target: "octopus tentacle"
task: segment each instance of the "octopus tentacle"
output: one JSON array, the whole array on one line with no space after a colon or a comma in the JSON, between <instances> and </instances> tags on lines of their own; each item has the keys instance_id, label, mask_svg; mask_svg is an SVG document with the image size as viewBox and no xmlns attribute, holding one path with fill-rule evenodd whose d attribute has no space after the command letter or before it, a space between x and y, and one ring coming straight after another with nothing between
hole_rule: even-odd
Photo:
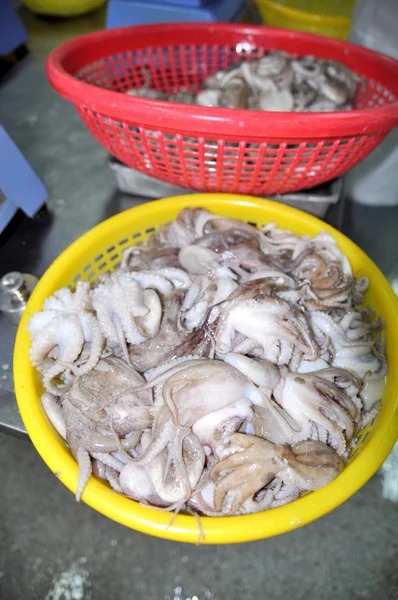
<instances>
[{"instance_id":1,"label":"octopus tentacle","mask_svg":"<svg viewBox=\"0 0 398 600\"><path fill-rule=\"evenodd\" d=\"M91 455L92 457L101 462L107 466L120 473L126 463L116 458L110 454L102 452L92 452Z\"/></svg>"},{"instance_id":2,"label":"octopus tentacle","mask_svg":"<svg viewBox=\"0 0 398 600\"><path fill-rule=\"evenodd\" d=\"M79 448L76 457L79 469L79 477L76 492L76 501L80 501L82 494L87 483L91 475L92 471L92 465L89 453L83 448Z\"/></svg>"},{"instance_id":3,"label":"octopus tentacle","mask_svg":"<svg viewBox=\"0 0 398 600\"><path fill-rule=\"evenodd\" d=\"M158 456L174 438L177 429L179 428L173 424L169 411L165 408L160 410L155 418L153 428L152 438L150 443L143 453L141 453L138 458L134 459L137 465L142 466L146 466Z\"/></svg>"},{"instance_id":4,"label":"octopus tentacle","mask_svg":"<svg viewBox=\"0 0 398 600\"><path fill-rule=\"evenodd\" d=\"M339 455L343 454L346 448L346 442L352 438L354 431L354 423L353 416L356 412L356 408L351 399L339 388L330 382L325 381L321 377L317 377L316 373L300 374L289 373L275 394L276 400L290 415L300 428L308 432L311 422L326 429L330 436L330 443L336 450ZM306 438L311 437L307 433Z\"/></svg>"},{"instance_id":5,"label":"octopus tentacle","mask_svg":"<svg viewBox=\"0 0 398 600\"><path fill-rule=\"evenodd\" d=\"M174 288L173 284L169 280L169 279L162 275L160 275L151 271L142 270L140 271L131 271L130 274L131 278L135 280L144 288L149 288L154 289L164 295L169 295L173 292Z\"/></svg>"},{"instance_id":6,"label":"octopus tentacle","mask_svg":"<svg viewBox=\"0 0 398 600\"><path fill-rule=\"evenodd\" d=\"M87 313L84 317L90 332L90 344L89 355L86 361L83 365L74 368L73 372L76 377L79 377L89 372L96 366L100 359L103 352L106 340L98 325L97 319L93 314Z\"/></svg>"},{"instance_id":7,"label":"octopus tentacle","mask_svg":"<svg viewBox=\"0 0 398 600\"><path fill-rule=\"evenodd\" d=\"M114 490L119 493L120 493L124 492L119 482L118 472L114 469L112 467L106 466L105 469L105 476L107 480L112 488Z\"/></svg>"},{"instance_id":8,"label":"octopus tentacle","mask_svg":"<svg viewBox=\"0 0 398 600\"><path fill-rule=\"evenodd\" d=\"M276 476L289 485L293 485L305 490L317 489L334 479L341 472L343 464L334 451L324 444L315 441L303 442L291 447L284 445L275 445L268 441L252 435L235 433L230 438L231 446L226 451L226 456L222 457L212 468L212 477L215 482L214 499L214 504L217 511L221 511L225 514L235 514L260 490Z\"/></svg>"}]
</instances>

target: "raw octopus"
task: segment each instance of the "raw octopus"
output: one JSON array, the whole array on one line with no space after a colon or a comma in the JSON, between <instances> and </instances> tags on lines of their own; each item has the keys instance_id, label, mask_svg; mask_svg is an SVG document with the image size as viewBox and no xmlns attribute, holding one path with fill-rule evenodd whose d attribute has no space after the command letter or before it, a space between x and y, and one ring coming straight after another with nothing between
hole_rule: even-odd
<instances>
[{"instance_id":1,"label":"raw octopus","mask_svg":"<svg viewBox=\"0 0 398 600\"><path fill-rule=\"evenodd\" d=\"M312 56L296 57L281 51L265 53L261 58L232 63L227 69L218 71L204 79L198 91L179 89L168 94L151 86L151 76L148 70L143 72L144 86L126 91L128 95L152 99L211 107L268 111L320 112L346 110L352 109L357 85L362 79L344 65L335 61L326 59L318 59Z\"/></svg>"},{"instance_id":2,"label":"raw octopus","mask_svg":"<svg viewBox=\"0 0 398 600\"><path fill-rule=\"evenodd\" d=\"M266 510L291 502L304 493L326 485L339 475L358 431L378 413L387 371L382 334L383 321L364 305L367 278L355 279L350 263L327 232L311 238L280 229L272 223L260 228L198 208L188 208L148 237L144 246L126 249L119 270L101 277L94 285L80 281L74 291L65 288L57 291L30 320L31 362L42 373L44 410L56 430L66 441L80 468L76 496L79 500L91 474L104 480L118 493L163 510L183 510L209 516L237 515Z\"/></svg>"}]
</instances>

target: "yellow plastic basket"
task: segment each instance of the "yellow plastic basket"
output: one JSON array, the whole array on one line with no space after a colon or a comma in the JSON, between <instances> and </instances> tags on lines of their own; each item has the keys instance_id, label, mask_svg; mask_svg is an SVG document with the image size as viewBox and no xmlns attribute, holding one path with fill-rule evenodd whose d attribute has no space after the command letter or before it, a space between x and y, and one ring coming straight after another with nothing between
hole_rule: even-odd
<instances>
[{"instance_id":1,"label":"yellow plastic basket","mask_svg":"<svg viewBox=\"0 0 398 600\"><path fill-rule=\"evenodd\" d=\"M106 0L23 0L23 4L33 12L37 14L52 16L71 17L82 15L98 8L105 4Z\"/></svg>"},{"instance_id":2,"label":"yellow plastic basket","mask_svg":"<svg viewBox=\"0 0 398 600\"><path fill-rule=\"evenodd\" d=\"M330 12L326 12L323 1L319 2L319 13L314 12L286 5L273 0L256 0L257 7L265 24L272 27L277 27L307 32L343 40L347 40L349 36L351 21L349 17L333 14L333 3L329 2Z\"/></svg>"},{"instance_id":3,"label":"yellow plastic basket","mask_svg":"<svg viewBox=\"0 0 398 600\"><path fill-rule=\"evenodd\" d=\"M177 197L145 204L114 216L91 230L67 248L45 273L33 293L19 327L14 354L14 371L16 395L23 421L35 447L55 476L74 493L78 479L78 467L66 445L48 421L41 404L42 389L39 375L30 363L28 354L30 339L26 329L28 321L34 312L41 309L44 300L59 287L72 285L80 279L94 281L100 273L114 270L120 262L123 250L131 245L141 244L147 235L162 224L176 217L179 211L186 206L202 206L217 213L260 225L272 221L297 233L313 236L323 230L330 232L350 260L356 276L367 275L371 283L367 299L376 312L385 317L387 336L387 354L390 367L381 410L376 420L360 433L356 447L351 451L348 466L338 478L326 487L303 497L288 505L258 514L219 518L203 517L201 522L205 535L203 543L234 543L260 539L280 534L304 525L326 514L353 495L380 467L396 440L398 427L398 371L396 367L398 356L398 302L387 281L373 262L352 242L340 233L316 218L295 209L269 201L250 197L219 194L197 194ZM142 532L156 536L184 542L198 543L199 535L197 523L193 516L179 515L171 525L171 514L145 507L116 493L104 483L91 478L83 494L83 501L96 510L122 524Z\"/></svg>"}]
</instances>

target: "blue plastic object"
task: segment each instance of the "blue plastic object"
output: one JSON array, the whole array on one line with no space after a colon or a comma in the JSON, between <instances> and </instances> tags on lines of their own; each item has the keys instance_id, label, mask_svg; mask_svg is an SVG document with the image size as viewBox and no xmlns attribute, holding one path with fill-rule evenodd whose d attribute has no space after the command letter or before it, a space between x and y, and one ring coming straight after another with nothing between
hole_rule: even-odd
<instances>
[{"instance_id":1,"label":"blue plastic object","mask_svg":"<svg viewBox=\"0 0 398 600\"><path fill-rule=\"evenodd\" d=\"M20 46L26 42L27 38L27 33L15 10L11 4L11 0L0 0L0 55L5 56L17 49Z\"/></svg>"},{"instance_id":2,"label":"blue plastic object","mask_svg":"<svg viewBox=\"0 0 398 600\"><path fill-rule=\"evenodd\" d=\"M47 189L27 161L19 149L1 125L0 128L0 233L2 232L19 208L29 217L33 217L36 213L44 204L48 195Z\"/></svg>"},{"instance_id":3,"label":"blue plastic object","mask_svg":"<svg viewBox=\"0 0 398 600\"><path fill-rule=\"evenodd\" d=\"M131 25L139 25L155 23L190 22L235 22L240 20L246 11L246 0L214 0L210 2L200 2L200 0L174 0L170 3L165 0L150 1L142 0L111 0L108 5L107 14L107 29Z\"/></svg>"}]
</instances>

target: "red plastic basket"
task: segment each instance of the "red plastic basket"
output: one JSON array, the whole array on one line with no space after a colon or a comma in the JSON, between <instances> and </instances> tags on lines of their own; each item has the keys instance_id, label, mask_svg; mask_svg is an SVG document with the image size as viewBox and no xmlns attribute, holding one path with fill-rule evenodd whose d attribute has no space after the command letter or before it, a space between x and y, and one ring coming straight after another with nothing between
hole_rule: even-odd
<instances>
[{"instance_id":1,"label":"red plastic basket","mask_svg":"<svg viewBox=\"0 0 398 600\"><path fill-rule=\"evenodd\" d=\"M263 27L232 24L167 24L123 28L93 33L65 43L52 52L47 63L48 79L57 92L74 103L82 118L92 133L110 153L126 164L151 176L185 187L203 191L217 191L264 195L289 192L314 186L344 173L373 150L390 130L398 124L398 62L385 56L352 44L309 34ZM311 55L341 61L364 78L356 91L355 111L328 113L281 113L198 107L126 96L126 90L143 85L146 72L150 72L154 88L170 93L182 87L199 88L202 81L210 74L243 58L257 58L270 50L284 50L296 55Z\"/></svg>"}]
</instances>

